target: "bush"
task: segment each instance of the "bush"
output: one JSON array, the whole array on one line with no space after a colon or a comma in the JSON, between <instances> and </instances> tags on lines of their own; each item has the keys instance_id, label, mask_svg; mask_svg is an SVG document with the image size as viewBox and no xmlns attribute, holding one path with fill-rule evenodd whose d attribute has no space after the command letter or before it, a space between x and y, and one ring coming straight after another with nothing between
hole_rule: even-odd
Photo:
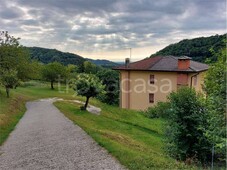
<instances>
[{"instance_id":1,"label":"bush","mask_svg":"<svg viewBox=\"0 0 227 170\"><path fill-rule=\"evenodd\" d=\"M169 100L171 104L171 109L169 115L168 123L166 131L166 140L167 145L166 149L169 154L176 159L185 161L190 159L191 160L205 164L211 160L211 151L212 145L209 141L205 134L207 127L208 129L208 125L207 118L208 120L208 115L204 100L202 96L196 93L195 89L187 88L181 88L176 92L172 92L169 97Z\"/></svg>"},{"instance_id":2,"label":"bush","mask_svg":"<svg viewBox=\"0 0 227 170\"><path fill-rule=\"evenodd\" d=\"M150 107L145 111L145 115L150 118L168 118L168 117L170 113L170 103L168 102L158 102L154 107Z\"/></svg>"}]
</instances>

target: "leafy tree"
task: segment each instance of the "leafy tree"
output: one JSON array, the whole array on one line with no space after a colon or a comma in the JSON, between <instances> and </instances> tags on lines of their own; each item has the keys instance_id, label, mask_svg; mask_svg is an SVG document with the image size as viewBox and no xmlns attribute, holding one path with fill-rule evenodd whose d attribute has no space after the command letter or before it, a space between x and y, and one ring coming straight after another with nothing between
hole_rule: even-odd
<instances>
[{"instance_id":1,"label":"leafy tree","mask_svg":"<svg viewBox=\"0 0 227 170\"><path fill-rule=\"evenodd\" d=\"M99 78L94 75L90 74L86 74L82 73L83 74L79 74L76 81L75 82L73 86L73 88L77 93L77 94L81 96L85 96L86 97L86 101L84 107L80 108L83 110L86 110L87 106L88 106L89 100L91 97L95 97L100 93L103 91L104 87L99 79Z\"/></svg>"},{"instance_id":2,"label":"leafy tree","mask_svg":"<svg viewBox=\"0 0 227 170\"><path fill-rule=\"evenodd\" d=\"M10 35L9 35L7 31L1 31L0 34L0 72L1 80L1 84L7 84L10 82L19 82L17 81L10 81L14 79L21 80L28 78L28 74L29 72L27 71L30 65L29 64L29 54L24 50L22 46L19 45L19 38L16 38ZM8 87L12 88L12 85L4 85L8 93L6 94L9 95L9 89ZM15 87L18 84L11 83L9 84L14 84ZM18 73L13 73L16 71ZM7 81L8 83L5 82Z\"/></svg>"},{"instance_id":3,"label":"leafy tree","mask_svg":"<svg viewBox=\"0 0 227 170\"><path fill-rule=\"evenodd\" d=\"M102 80L104 86L105 84L105 93L100 93L102 94L98 95L98 99L105 103L112 105L120 103L119 102L119 73L116 71L108 69L102 69L97 72L97 76L98 76L100 80Z\"/></svg>"},{"instance_id":4,"label":"leafy tree","mask_svg":"<svg viewBox=\"0 0 227 170\"><path fill-rule=\"evenodd\" d=\"M66 70L68 77L69 78L75 78L77 74L78 68L78 66L72 64L68 64L70 65L67 65Z\"/></svg>"},{"instance_id":5,"label":"leafy tree","mask_svg":"<svg viewBox=\"0 0 227 170\"><path fill-rule=\"evenodd\" d=\"M205 78L204 89L207 95L207 103L209 116L208 118L209 126L206 130L206 135L215 148L215 160L219 160L220 161L226 159L226 49L222 49L219 53L214 54L217 56L218 60L217 62L211 65L209 69Z\"/></svg>"},{"instance_id":6,"label":"leafy tree","mask_svg":"<svg viewBox=\"0 0 227 170\"><path fill-rule=\"evenodd\" d=\"M46 65L45 65L42 71L43 78L48 81L50 81L51 85L51 89L54 89L54 82L56 82L56 81L66 77L66 70L65 66L64 66L61 64L57 62L52 62L54 63L50 63Z\"/></svg>"},{"instance_id":7,"label":"leafy tree","mask_svg":"<svg viewBox=\"0 0 227 170\"><path fill-rule=\"evenodd\" d=\"M91 74L95 74L97 71L96 65L92 63L89 61L85 61L83 64L84 69L84 73Z\"/></svg>"},{"instance_id":8,"label":"leafy tree","mask_svg":"<svg viewBox=\"0 0 227 170\"><path fill-rule=\"evenodd\" d=\"M15 70L6 70L4 71L3 72L3 73L0 78L1 82L1 84L5 87L6 91L7 97L9 97L10 89L12 89L16 84L17 86L18 80L17 71Z\"/></svg>"},{"instance_id":9,"label":"leafy tree","mask_svg":"<svg viewBox=\"0 0 227 170\"><path fill-rule=\"evenodd\" d=\"M169 115L168 125L166 133L167 139L167 150L171 156L177 159L181 160L185 160L190 159L195 161L197 160L200 162L205 163L210 160L211 152L211 148L212 148L211 144L205 135L205 131L208 126L207 119L207 112L205 104L204 99L200 94L196 94L196 90L189 88L181 88L176 92L172 92L169 96L169 100L171 105L171 109Z\"/></svg>"},{"instance_id":10,"label":"leafy tree","mask_svg":"<svg viewBox=\"0 0 227 170\"><path fill-rule=\"evenodd\" d=\"M43 64L37 61L33 61L30 63L29 70L27 69L29 68L25 69L29 71L29 76L28 74L29 79L40 80L42 79L42 70L44 66Z\"/></svg>"}]
</instances>

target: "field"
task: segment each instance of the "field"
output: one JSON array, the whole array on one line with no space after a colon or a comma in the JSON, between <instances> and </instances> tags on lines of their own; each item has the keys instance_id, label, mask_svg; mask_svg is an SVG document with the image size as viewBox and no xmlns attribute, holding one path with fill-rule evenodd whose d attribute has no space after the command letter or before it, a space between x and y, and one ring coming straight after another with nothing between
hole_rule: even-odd
<instances>
[{"instance_id":1,"label":"field","mask_svg":"<svg viewBox=\"0 0 227 170\"><path fill-rule=\"evenodd\" d=\"M104 104L92 98L91 103L96 106L100 107L102 110L101 115L98 116L79 109L80 105L68 102L56 102L55 106L59 108L65 115L67 117L87 132L97 143L105 148L125 166L130 169L187 169L195 169L185 165L167 156L163 149L165 145L164 140L163 129L165 126L165 120L159 119L149 119L145 117L139 112L122 109ZM5 96L4 89L0 88L0 94L1 98L0 107L0 145L4 142L17 123L23 115L26 109L25 106L25 102L29 100L35 100L40 98L57 97L67 99L75 99L84 100L82 97L74 96L72 89L67 93L59 92L58 89L52 90L45 83L41 84L33 82L18 88L11 91L11 96L8 100Z\"/></svg>"}]
</instances>

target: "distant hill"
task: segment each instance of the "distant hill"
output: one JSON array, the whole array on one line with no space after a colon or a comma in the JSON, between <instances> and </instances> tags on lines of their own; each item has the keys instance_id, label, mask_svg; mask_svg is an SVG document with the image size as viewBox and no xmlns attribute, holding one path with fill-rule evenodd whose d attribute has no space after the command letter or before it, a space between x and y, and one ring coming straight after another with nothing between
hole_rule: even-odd
<instances>
[{"instance_id":1,"label":"distant hill","mask_svg":"<svg viewBox=\"0 0 227 170\"><path fill-rule=\"evenodd\" d=\"M174 44L172 44L168 46L154 54L151 55L151 57L153 56L162 55L166 55L181 56L185 55L190 57L194 60L196 61L205 62L207 58L214 62L215 61L218 59L214 56L213 56L211 51L209 50L212 49L216 52L220 50L221 48L226 47L226 34L222 35L218 35L207 37L203 37L191 39L186 39Z\"/></svg>"},{"instance_id":2,"label":"distant hill","mask_svg":"<svg viewBox=\"0 0 227 170\"><path fill-rule=\"evenodd\" d=\"M31 58L41 62L45 64L56 61L61 63L65 65L72 64L76 65L80 65L85 61L89 61L97 65L106 67L110 67L118 65L118 64L115 63L108 60L96 60L85 58L82 57L82 56L75 54L66 52L62 52L58 50L54 49L50 49L38 47L26 47L29 51L31 55Z\"/></svg>"},{"instance_id":3,"label":"distant hill","mask_svg":"<svg viewBox=\"0 0 227 170\"><path fill-rule=\"evenodd\" d=\"M87 60L80 56L75 54L62 52L55 49L50 49L38 47L26 47L29 51L31 55L31 58L39 61L45 64L56 61L61 63L65 65L72 64L79 65L83 63L83 62Z\"/></svg>"},{"instance_id":4,"label":"distant hill","mask_svg":"<svg viewBox=\"0 0 227 170\"><path fill-rule=\"evenodd\" d=\"M95 60L86 58L86 60L87 60L97 65L105 67L109 67L118 66L119 64L108 60L100 59Z\"/></svg>"}]
</instances>

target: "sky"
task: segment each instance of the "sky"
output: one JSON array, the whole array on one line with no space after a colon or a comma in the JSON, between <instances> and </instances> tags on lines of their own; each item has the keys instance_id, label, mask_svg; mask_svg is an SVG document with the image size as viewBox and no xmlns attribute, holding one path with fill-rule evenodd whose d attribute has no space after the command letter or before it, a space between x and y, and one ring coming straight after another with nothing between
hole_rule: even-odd
<instances>
[{"instance_id":1,"label":"sky","mask_svg":"<svg viewBox=\"0 0 227 170\"><path fill-rule=\"evenodd\" d=\"M74 53L87 58L100 59L106 59L114 61L121 61L130 56L130 48L132 60L138 60L149 56L159 50L170 44L175 43L183 39L187 39L204 36L204 37L213 35L226 33L226 0L0 0L0 30L9 31L9 34L21 38L21 44L27 46L35 46L60 50L61 51Z\"/></svg>"}]
</instances>

